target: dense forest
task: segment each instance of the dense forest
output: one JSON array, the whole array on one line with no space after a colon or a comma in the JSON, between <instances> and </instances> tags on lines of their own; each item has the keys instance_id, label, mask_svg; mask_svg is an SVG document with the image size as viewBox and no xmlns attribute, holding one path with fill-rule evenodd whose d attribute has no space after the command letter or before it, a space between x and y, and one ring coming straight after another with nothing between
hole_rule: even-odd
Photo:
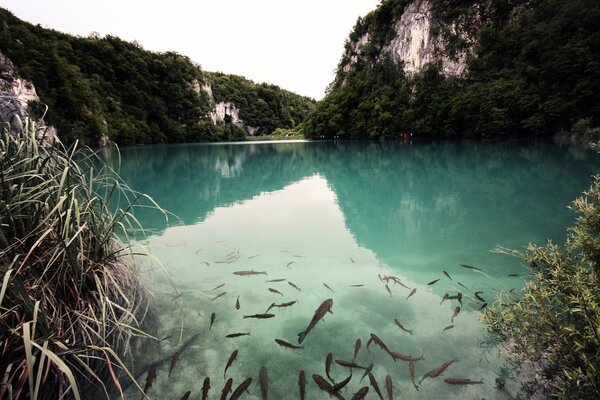
<instances>
[{"instance_id":1,"label":"dense forest","mask_svg":"<svg viewBox=\"0 0 600 400\"><path fill-rule=\"evenodd\" d=\"M394 26L411 0L383 0L377 9L358 21L345 46L345 51L326 97L304 122L302 129L307 137L371 138L382 137L396 137L407 132L420 136L444 137L459 136L542 135L600 125L600 24L600 3L593 0L533 0L431 0L432 35L441 36L446 46L445 53L451 55L468 48L467 71L463 74L454 76L442 74L440 63L432 63L416 74L405 75L402 65L394 62L384 48L395 36ZM451 27L468 30L465 35L458 35ZM474 44L469 46L463 36L474 37ZM366 37L368 41L360 46L360 39ZM472 19L477 12L480 18Z\"/></svg>"},{"instance_id":2,"label":"dense forest","mask_svg":"<svg viewBox=\"0 0 600 400\"><path fill-rule=\"evenodd\" d=\"M259 128L257 133L268 134L279 128L291 128L297 125L314 106L314 101L271 85L254 83L242 77L208 73L185 56L173 52L157 53L144 50L139 44L127 42L112 36L77 37L23 22L6 10L0 8L0 50L15 63L17 74L33 82L41 101L48 106L47 121L58 128L61 139L68 143L77 139L91 145L96 145L103 136L119 144L160 143L239 139L246 133L236 125L215 122L209 117L216 101L231 101L240 109L241 117L247 125ZM201 89L208 84L213 84L214 100L207 90Z\"/></svg>"}]
</instances>

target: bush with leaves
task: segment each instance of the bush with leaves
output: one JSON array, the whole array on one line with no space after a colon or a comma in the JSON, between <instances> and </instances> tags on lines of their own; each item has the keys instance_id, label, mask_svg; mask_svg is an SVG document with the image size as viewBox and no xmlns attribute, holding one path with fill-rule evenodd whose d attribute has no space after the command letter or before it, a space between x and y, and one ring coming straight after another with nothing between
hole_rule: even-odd
<instances>
[{"instance_id":1,"label":"bush with leaves","mask_svg":"<svg viewBox=\"0 0 600 400\"><path fill-rule=\"evenodd\" d=\"M578 399L600 399L600 176L596 176L590 189L572 203L571 207L577 214L576 225L570 229L564 249L551 242L542 247L530 245L523 258L530 266L535 277L524 288L519 299L509 302L505 299L499 299L496 305L487 312L485 320L507 351L508 359L536 372L536 377L524 382L523 391L529 395L542 392L544 396L555 398Z\"/></svg>"}]
</instances>

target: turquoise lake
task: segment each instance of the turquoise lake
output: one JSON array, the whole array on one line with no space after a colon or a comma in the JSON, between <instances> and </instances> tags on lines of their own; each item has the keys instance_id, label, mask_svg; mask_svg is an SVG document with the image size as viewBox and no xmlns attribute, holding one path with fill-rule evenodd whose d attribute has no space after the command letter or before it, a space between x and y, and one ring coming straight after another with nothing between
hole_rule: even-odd
<instances>
[{"instance_id":1,"label":"turquoise lake","mask_svg":"<svg viewBox=\"0 0 600 400\"><path fill-rule=\"evenodd\" d=\"M145 146L120 149L120 163L115 151L104 156L132 188L148 194L170 213L168 224L159 212L141 209L135 214L150 233L138 241L156 258L139 260L157 307L159 345L136 356L138 369L134 371L142 388L146 375L143 366L163 357L166 361L157 368L157 377L148 393L152 399L179 399L190 389L190 399L200 399L203 380L210 376L209 399L218 399L227 378L233 378L233 389L249 376L254 380L242 399L260 399L259 368L268 369L269 399L299 399L298 378L301 369L307 374L306 399L329 399L313 381L313 373L326 377L325 360L330 351L334 360L353 360L355 341L360 338L363 344L354 362L366 367L373 363L372 371L386 399L386 375L391 377L397 399L502 399L494 383L502 365L495 348L488 346L475 291L491 305L494 296L516 297L529 274L527 267L516 257L493 251L499 247L522 250L531 242L543 245L548 238L561 243L575 216L566 206L591 184L590 176L600 170L600 157L591 151L546 140L481 140L402 142L271 142ZM306 329L320 303L333 299L332 314L325 315L307 335L302 349L285 348L274 341L278 338L298 346L298 333ZM409 376L409 362L394 360L375 343L366 348L371 333L376 335L393 351L423 359L414 363L416 389ZM367 399L379 399L362 370L355 370L351 381L339 394L348 399L363 386L370 386ZM418 382L425 373L452 359L458 359L439 377ZM350 370L333 362L330 375L337 383L349 376ZM466 386L446 384L445 378L470 378L484 383ZM270 305L294 301L292 306L271 308L269 320L243 317L266 312ZM442 301L445 294L454 295L462 292L462 305L456 300ZM224 377L225 365L234 349L239 352ZM389 280L388 287L379 277L396 276L406 287ZM180 349L178 362L169 375L171 356ZM129 387L127 398L140 399L140 393ZM239 271L265 272L257 275L238 276ZM234 339L225 336L233 333L251 333ZM396 318L412 334L398 328ZM478 267L482 272L466 268L462 264ZM211 313L217 316L209 331ZM451 320L457 306L461 311ZM514 383L507 386L515 394Z\"/></svg>"}]
</instances>

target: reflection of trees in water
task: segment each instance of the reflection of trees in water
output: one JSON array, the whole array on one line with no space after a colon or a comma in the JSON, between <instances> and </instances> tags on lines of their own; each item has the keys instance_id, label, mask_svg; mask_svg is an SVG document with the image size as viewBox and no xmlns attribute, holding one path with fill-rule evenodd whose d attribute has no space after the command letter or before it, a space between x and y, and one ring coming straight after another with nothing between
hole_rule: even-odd
<instances>
[{"instance_id":1,"label":"reflection of trees in water","mask_svg":"<svg viewBox=\"0 0 600 400\"><path fill-rule=\"evenodd\" d=\"M275 144L146 146L123 149L122 177L135 189L148 193L162 206L179 216L185 225L203 220L215 207L226 206L255 197L261 193L278 190L307 176L318 173L325 177L336 195L348 227L360 244L372 249L382 258L391 253L434 251L465 251L475 246L522 245L533 239L529 233L539 229L539 235L552 235L568 223L569 214L565 207L588 184L589 178L599 164L590 152L583 158L581 151L566 151L552 142L524 140L494 141L468 140L419 142L407 146L397 142L378 142L370 141ZM160 214L137 213L152 228L162 227Z\"/></svg>"}]
</instances>

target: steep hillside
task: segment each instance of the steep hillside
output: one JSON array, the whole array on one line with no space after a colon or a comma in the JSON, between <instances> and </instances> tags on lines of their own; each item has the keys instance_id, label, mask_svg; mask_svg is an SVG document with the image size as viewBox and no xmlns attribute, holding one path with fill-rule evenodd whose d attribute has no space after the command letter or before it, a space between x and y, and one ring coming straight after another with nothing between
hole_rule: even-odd
<instances>
[{"instance_id":1,"label":"steep hillside","mask_svg":"<svg viewBox=\"0 0 600 400\"><path fill-rule=\"evenodd\" d=\"M273 85L258 85L241 77L213 74L214 79L188 58L173 52L157 53L144 50L139 44L126 42L116 37L76 37L23 22L7 11L0 8L0 50L14 65L14 75L34 84L41 103L48 106L47 122L57 128L60 138L68 143L77 139L93 146L110 140L120 144L157 143L239 139L248 134L268 134L277 128L292 128L314 107L314 101L281 89ZM29 104L30 113L39 114L44 107L35 102ZM236 85L221 83L229 80L234 81ZM218 88L211 90L213 80ZM265 103L270 109L264 112Z\"/></svg>"},{"instance_id":2,"label":"steep hillside","mask_svg":"<svg viewBox=\"0 0 600 400\"><path fill-rule=\"evenodd\" d=\"M309 137L330 137L353 138L396 137L411 133L418 136L455 136L549 134L571 129L572 125L595 126L600 125L600 34L599 29L600 3L592 0L421 0L383 0L376 10L358 20L345 45L345 50L327 96L303 123L302 130Z\"/></svg>"}]
</instances>

